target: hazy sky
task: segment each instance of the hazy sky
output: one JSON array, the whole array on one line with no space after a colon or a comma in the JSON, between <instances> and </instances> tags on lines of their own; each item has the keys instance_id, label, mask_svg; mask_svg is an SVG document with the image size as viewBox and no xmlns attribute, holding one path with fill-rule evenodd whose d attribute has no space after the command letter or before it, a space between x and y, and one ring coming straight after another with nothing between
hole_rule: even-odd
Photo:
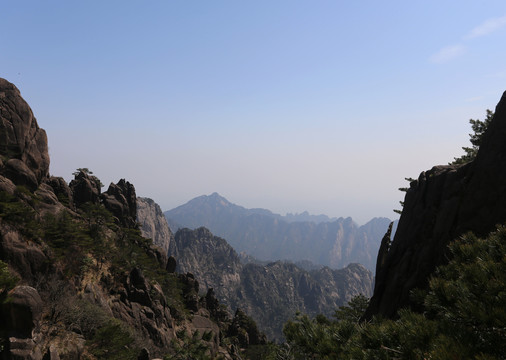
<instances>
[{"instance_id":1,"label":"hazy sky","mask_svg":"<svg viewBox=\"0 0 506 360\"><path fill-rule=\"evenodd\" d=\"M377 216L396 218L392 211L403 197L397 189L405 184L404 177L413 177L437 164L445 164L462 153L461 147L468 145L469 118L484 118L486 108L494 109L506 86L506 1L317 1L256 1L19 1L1 1L0 76L16 84L32 108L40 126L48 132L52 174L69 180L77 167L89 167L106 185L123 177L134 184L138 195L153 198L166 211L197 196L217 191L230 201L249 208L262 207L280 213L305 211L332 216L352 216L359 224Z\"/></svg>"}]
</instances>

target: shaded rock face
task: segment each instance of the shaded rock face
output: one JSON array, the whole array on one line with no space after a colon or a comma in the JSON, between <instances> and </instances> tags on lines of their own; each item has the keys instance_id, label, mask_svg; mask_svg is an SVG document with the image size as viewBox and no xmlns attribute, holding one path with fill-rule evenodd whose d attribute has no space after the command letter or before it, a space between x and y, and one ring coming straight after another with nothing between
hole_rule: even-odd
<instances>
[{"instance_id":1,"label":"shaded rock face","mask_svg":"<svg viewBox=\"0 0 506 360\"><path fill-rule=\"evenodd\" d=\"M130 228L137 228L137 223L136 219L137 215L137 199L134 186L123 178L116 184L111 183L107 191L103 193L101 197L104 205L119 221L123 225Z\"/></svg>"},{"instance_id":2,"label":"shaded rock face","mask_svg":"<svg viewBox=\"0 0 506 360\"><path fill-rule=\"evenodd\" d=\"M72 190L62 177L57 177L51 176L47 184L52 187L53 191L57 198L62 204L72 208L74 207L73 194Z\"/></svg>"},{"instance_id":3,"label":"shaded rock face","mask_svg":"<svg viewBox=\"0 0 506 360\"><path fill-rule=\"evenodd\" d=\"M429 278L437 266L445 264L448 258L447 245L453 240L470 230L479 236L485 236L494 229L496 225L506 222L506 92L496 108L495 115L484 136L482 144L475 160L470 163L462 165L436 166L427 172L422 172L417 180L412 182L406 195L404 207L394 239L390 246L383 247L378 256L378 264L374 294L366 314L368 318L375 314L394 317L398 309L407 306L413 306L410 300L410 291L415 288L423 288L427 286Z\"/></svg>"},{"instance_id":4,"label":"shaded rock face","mask_svg":"<svg viewBox=\"0 0 506 360\"><path fill-rule=\"evenodd\" d=\"M166 219L159 205L149 198L137 197L137 221L140 225L141 232L144 237L152 239L154 244L162 248L167 254L170 244L174 241L174 237L170 229Z\"/></svg>"},{"instance_id":5,"label":"shaded rock face","mask_svg":"<svg viewBox=\"0 0 506 360\"><path fill-rule=\"evenodd\" d=\"M76 207L79 207L85 203L90 202L97 205L100 201L101 190L100 181L95 177L80 171L70 183L69 188L71 189L73 196L73 200ZM54 185L58 186L57 184Z\"/></svg>"},{"instance_id":6,"label":"shaded rock face","mask_svg":"<svg viewBox=\"0 0 506 360\"><path fill-rule=\"evenodd\" d=\"M0 79L0 152L2 155L0 163L0 175L9 178L18 185L23 185L33 190L36 189L41 182L48 178L49 172L49 159L47 139L45 131L39 127L30 107L21 96L19 91L15 86L4 79Z\"/></svg>"},{"instance_id":7,"label":"shaded rock face","mask_svg":"<svg viewBox=\"0 0 506 360\"><path fill-rule=\"evenodd\" d=\"M37 326L41 316L43 304L43 302L37 290L29 286L16 286L9 294L9 301L4 304L1 311L3 320L8 324L7 327L11 330L10 337L25 338L31 338L33 329Z\"/></svg>"},{"instance_id":8,"label":"shaded rock face","mask_svg":"<svg viewBox=\"0 0 506 360\"><path fill-rule=\"evenodd\" d=\"M201 289L209 292L205 299L210 313L219 312L213 299L214 295L232 310L240 309L254 319L261 330L267 334L270 339L283 340L282 329L284 323L293 317L297 310L314 315L321 313L329 316L339 307L358 294L371 295L373 279L372 273L359 264L351 264L344 269L334 270L327 267L308 272L292 264L280 261L262 265L251 263L243 265L234 249L223 239L215 236L204 227L195 230L183 229L176 232L174 241L178 262L177 267L180 272L192 272L199 281ZM255 329L241 341L256 341ZM218 318L223 315L214 314Z\"/></svg>"}]
</instances>

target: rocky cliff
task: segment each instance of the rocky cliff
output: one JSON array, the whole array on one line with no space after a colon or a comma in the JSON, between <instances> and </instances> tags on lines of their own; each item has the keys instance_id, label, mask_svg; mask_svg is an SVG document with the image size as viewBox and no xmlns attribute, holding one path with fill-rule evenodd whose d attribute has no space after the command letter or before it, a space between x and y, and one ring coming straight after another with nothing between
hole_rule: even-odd
<instances>
[{"instance_id":1,"label":"rocky cliff","mask_svg":"<svg viewBox=\"0 0 506 360\"><path fill-rule=\"evenodd\" d=\"M165 252L141 235L136 220L138 208L134 186L123 179L102 192L100 180L86 171L79 171L69 185L62 178L48 176L49 160L46 134L38 125L28 105L22 98L16 87L5 80L0 81L0 358L25 360L58 359L148 359L176 353L192 344L213 357L220 356L226 359L240 358L240 349L252 344L262 344L266 340L246 315L237 312L233 318L223 311L212 292L200 297L198 280L191 274L176 274Z\"/></svg>"},{"instance_id":2,"label":"rocky cliff","mask_svg":"<svg viewBox=\"0 0 506 360\"><path fill-rule=\"evenodd\" d=\"M212 288L218 299L233 309L241 309L256 321L260 329L266 333L270 339L283 340L282 330L283 324L294 316L297 310L313 315L322 313L329 316L339 307L358 294L371 295L373 279L372 273L360 264L351 264L344 269L334 270L327 267L308 272L291 263L278 261L264 265L251 263L243 265L237 253L224 239L215 236L206 228L199 228L195 230L181 229L175 235L175 245L178 255L178 269L182 272L191 272L201 279L201 288L206 289Z\"/></svg>"},{"instance_id":3,"label":"rocky cliff","mask_svg":"<svg viewBox=\"0 0 506 360\"><path fill-rule=\"evenodd\" d=\"M449 242L470 231L479 236L485 236L494 229L496 224L503 224L506 220L506 92L496 108L494 117L484 135L482 144L474 161L463 165L436 166L429 170L421 173L417 180L411 183L406 195L403 209L395 236L391 244L388 236L384 238L379 255L374 294L367 312L368 317L378 314L393 318L399 308L414 305L410 298L410 291L415 288L425 288L429 278L437 266L446 263L449 255L447 249Z\"/></svg>"},{"instance_id":4,"label":"rocky cliff","mask_svg":"<svg viewBox=\"0 0 506 360\"><path fill-rule=\"evenodd\" d=\"M50 163L48 151L47 138L45 131L39 127L31 109L21 96L19 91L15 86L4 79L0 79L0 175L10 180L18 185L22 185L34 190L49 176L49 163Z\"/></svg>"},{"instance_id":5,"label":"rocky cliff","mask_svg":"<svg viewBox=\"0 0 506 360\"><path fill-rule=\"evenodd\" d=\"M203 226L218 236L226 239L239 253L243 252L260 260L267 261L286 260L295 262L306 261L336 269L341 268L351 263L360 263L373 272L381 239L391 220L384 218L376 218L360 227L350 218L329 219L323 216L316 217L307 215L296 216L292 215L282 216L263 209L248 209L231 203L216 193L208 196L200 196L179 207L164 213L170 224L178 224L182 227L195 228ZM299 221L303 219L311 221Z\"/></svg>"},{"instance_id":6,"label":"rocky cliff","mask_svg":"<svg viewBox=\"0 0 506 360\"><path fill-rule=\"evenodd\" d=\"M137 219L140 225L140 229L144 237L152 239L154 244L162 248L167 253L171 244L174 242L174 236L170 229L166 219L158 204L151 199L147 198L139 197L137 199Z\"/></svg>"}]
</instances>

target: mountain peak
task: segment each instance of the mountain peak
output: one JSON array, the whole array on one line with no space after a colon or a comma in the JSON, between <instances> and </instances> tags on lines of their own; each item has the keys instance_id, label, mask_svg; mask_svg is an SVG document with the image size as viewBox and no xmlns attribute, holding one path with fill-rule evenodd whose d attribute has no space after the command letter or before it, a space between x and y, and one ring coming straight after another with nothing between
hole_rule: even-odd
<instances>
[{"instance_id":1,"label":"mountain peak","mask_svg":"<svg viewBox=\"0 0 506 360\"><path fill-rule=\"evenodd\" d=\"M217 192L213 192L212 194L207 196L208 199L217 203L224 206L231 204L226 198L222 196L218 193Z\"/></svg>"}]
</instances>

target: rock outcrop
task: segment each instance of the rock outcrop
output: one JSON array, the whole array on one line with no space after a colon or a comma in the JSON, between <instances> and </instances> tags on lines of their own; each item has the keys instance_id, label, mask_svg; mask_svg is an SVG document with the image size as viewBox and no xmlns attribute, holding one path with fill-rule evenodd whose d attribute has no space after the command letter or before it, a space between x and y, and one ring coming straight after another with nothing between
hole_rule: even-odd
<instances>
[{"instance_id":1,"label":"rock outcrop","mask_svg":"<svg viewBox=\"0 0 506 360\"><path fill-rule=\"evenodd\" d=\"M152 239L154 244L162 248L167 253L171 244L174 240L174 236L170 229L166 219L159 205L151 199L147 198L139 197L137 199L137 221L140 225L141 232L144 237Z\"/></svg>"},{"instance_id":2,"label":"rock outcrop","mask_svg":"<svg viewBox=\"0 0 506 360\"><path fill-rule=\"evenodd\" d=\"M0 175L11 180L17 185L23 185L34 191L49 175L49 159L47 137L45 131L39 127L30 107L21 96L19 91L15 86L4 79L0 79Z\"/></svg>"},{"instance_id":3,"label":"rock outcrop","mask_svg":"<svg viewBox=\"0 0 506 360\"><path fill-rule=\"evenodd\" d=\"M395 236L390 246L384 246L378 255L378 264L374 294L367 312L367 317L377 314L393 318L401 307L414 306L410 298L410 291L415 288L425 288L431 275L437 266L444 264L448 261L447 245L453 240L470 231L479 236L485 236L494 229L496 225L506 222L506 92L496 108L494 117L483 137L482 144L474 161L463 165L434 166L431 170L421 173L417 180L411 183L406 195L403 209Z\"/></svg>"},{"instance_id":4,"label":"rock outcrop","mask_svg":"<svg viewBox=\"0 0 506 360\"><path fill-rule=\"evenodd\" d=\"M100 202L101 188L101 184L99 179L80 170L75 176L75 178L69 183L69 187L73 195L73 200L75 207L79 207L86 203L98 204ZM60 184L54 184L59 187Z\"/></svg>"},{"instance_id":5,"label":"rock outcrop","mask_svg":"<svg viewBox=\"0 0 506 360\"><path fill-rule=\"evenodd\" d=\"M108 190L101 195L102 202L105 206L118 220L122 225L131 228L136 228L138 227L136 219L137 217L137 205L136 198L137 200L135 189L133 185L124 179L122 179L116 184L110 183Z\"/></svg>"}]
</instances>

